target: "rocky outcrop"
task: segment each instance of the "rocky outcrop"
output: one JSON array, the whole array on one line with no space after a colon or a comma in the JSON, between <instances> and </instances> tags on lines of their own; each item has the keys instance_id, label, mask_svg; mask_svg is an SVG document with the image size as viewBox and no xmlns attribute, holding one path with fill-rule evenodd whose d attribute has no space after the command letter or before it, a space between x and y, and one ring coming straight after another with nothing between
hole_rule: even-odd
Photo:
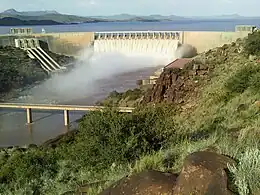
<instances>
[{"instance_id":1,"label":"rocky outcrop","mask_svg":"<svg viewBox=\"0 0 260 195\"><path fill-rule=\"evenodd\" d=\"M43 80L48 77L47 75L42 69L37 61L37 60L30 59L25 51L21 49L12 47L0 47L0 94L3 93L8 92L13 89L15 89L29 85L35 83L36 81L40 81Z\"/></svg>"},{"instance_id":2,"label":"rocky outcrop","mask_svg":"<svg viewBox=\"0 0 260 195\"><path fill-rule=\"evenodd\" d=\"M61 55L63 54L57 54L52 52L48 50L46 50L46 54L47 52L59 65L63 66L71 64L75 62L75 58L71 56Z\"/></svg>"},{"instance_id":3,"label":"rocky outcrop","mask_svg":"<svg viewBox=\"0 0 260 195\"><path fill-rule=\"evenodd\" d=\"M178 104L185 102L191 96L195 96L198 88L202 84L201 81L205 80L205 77L207 77L210 70L208 66L200 64L194 60L185 65L184 69L172 68L168 68L164 70L164 71L157 80L156 83L151 90L148 91L144 98L142 103L147 103L151 102L156 103L164 101L168 102L172 102Z\"/></svg>"},{"instance_id":4,"label":"rocky outcrop","mask_svg":"<svg viewBox=\"0 0 260 195\"><path fill-rule=\"evenodd\" d=\"M227 164L234 164L235 162L231 159L225 156L217 154L212 152L208 152L204 151L205 152L197 152L190 155L185 159L184 165L182 171L178 177L176 186L174 188L174 195L191 195L189 194L204 195L208 194L211 195L227 195L232 194L228 187L228 179L227 175L225 171L227 168Z\"/></svg>"},{"instance_id":5,"label":"rocky outcrop","mask_svg":"<svg viewBox=\"0 0 260 195\"><path fill-rule=\"evenodd\" d=\"M45 79L49 77L45 71L41 67L40 63L36 59L32 59L28 56L27 52L19 48L8 46L4 47L0 46L0 96L3 96L4 93L7 93L14 89L22 88L36 83ZM50 52L48 52L51 56L57 62L61 65L66 65L72 63L75 59L72 57L61 55Z\"/></svg>"},{"instance_id":6,"label":"rocky outcrop","mask_svg":"<svg viewBox=\"0 0 260 195\"><path fill-rule=\"evenodd\" d=\"M174 174L169 173L165 173L157 171L145 171L135 175L123 178L99 194L100 195L169 195L188 195L192 194L197 195L227 195L232 194L228 187L228 177L226 171L228 164L234 164L235 162L231 159L225 156L217 154L213 152L206 151L202 151L191 154L186 157L182 170L178 177Z\"/></svg>"},{"instance_id":7,"label":"rocky outcrop","mask_svg":"<svg viewBox=\"0 0 260 195\"><path fill-rule=\"evenodd\" d=\"M123 178L101 193L99 194L102 195L111 195L109 194L118 195L170 195L172 194L172 190L176 180L176 175L168 173L158 172L160 171L149 170L151 171L145 171L135 175Z\"/></svg>"},{"instance_id":8,"label":"rocky outcrop","mask_svg":"<svg viewBox=\"0 0 260 195\"><path fill-rule=\"evenodd\" d=\"M240 59L243 59L242 55L237 55L243 51L243 40L238 39L237 41L232 43L228 45L226 44L221 47L215 48L199 55L195 57L189 62L185 65L183 69L173 68L165 68L153 87L153 88L146 93L144 98L142 102L144 104L150 103L167 102L178 104L185 103L190 99L197 96L199 89L210 80L212 74L215 68L222 64L227 63L234 63L234 61L240 61Z\"/></svg>"}]
</instances>

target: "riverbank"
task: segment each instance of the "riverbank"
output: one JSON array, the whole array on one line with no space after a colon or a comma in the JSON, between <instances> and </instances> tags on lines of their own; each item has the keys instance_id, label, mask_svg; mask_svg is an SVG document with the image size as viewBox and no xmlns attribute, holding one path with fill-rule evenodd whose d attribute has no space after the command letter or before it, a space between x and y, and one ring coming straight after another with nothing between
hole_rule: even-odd
<instances>
[{"instance_id":1,"label":"riverbank","mask_svg":"<svg viewBox=\"0 0 260 195\"><path fill-rule=\"evenodd\" d=\"M103 190L110 186L120 186L120 178L131 178L137 173L141 173L145 170L155 170L173 174L170 191L192 193L199 189L202 195L208 192L224 192L228 194L260 194L260 180L259 167L260 151L258 134L259 128L259 75L260 69L258 60L247 57L253 52L248 47L250 40L239 40L234 43L210 50L197 56L181 70L175 69L164 71L153 87L149 90L144 92L133 90L134 97L129 99L142 98L133 113L123 114L109 108L103 112L92 112L84 116L81 120L76 134L66 137L57 146L33 148L26 151L1 151L0 166L0 193L7 194L18 193L25 194L31 192L42 194L71 194L84 191L90 194L108 194L111 189ZM183 175L185 171L190 174L199 167L205 167L205 172L194 172L195 181L187 180L186 185L182 185L187 175ZM195 164L199 161L195 156L202 156L211 158L210 163ZM155 189L163 185L159 182L148 185L143 185L146 190ZM117 105L124 98L130 98L125 95L116 93L120 100L116 100ZM260 33L251 39L260 44ZM208 178L213 177L200 185L203 178ZM198 154L197 151L210 151L214 153L203 152ZM217 153L222 155L219 163ZM257 44L255 48L259 53L259 48ZM221 169L213 170L218 165ZM128 195L135 193L128 191ZM122 193L119 187L117 192ZM217 185L219 180L222 185ZM202 187L206 185L207 189Z\"/></svg>"}]
</instances>

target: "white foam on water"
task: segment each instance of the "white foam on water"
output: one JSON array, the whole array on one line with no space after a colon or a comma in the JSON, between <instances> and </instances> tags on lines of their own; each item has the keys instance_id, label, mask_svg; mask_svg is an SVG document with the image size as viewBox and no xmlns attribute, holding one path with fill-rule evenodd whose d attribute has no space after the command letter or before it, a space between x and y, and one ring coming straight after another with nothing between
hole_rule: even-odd
<instances>
[{"instance_id":1,"label":"white foam on water","mask_svg":"<svg viewBox=\"0 0 260 195\"><path fill-rule=\"evenodd\" d=\"M41 84L34 87L28 90L23 91L17 99L13 100L13 102L47 103L53 103L64 102L77 99L83 98L92 95L96 92L96 81L102 79L110 78L120 74L134 71L145 68L154 67L161 65L166 65L168 59L164 56L149 54L149 52L145 53L120 53L116 51L114 52L93 52L93 49L87 48L82 51L79 59L76 63L74 69L67 73L55 74L51 76L52 77Z\"/></svg>"}]
</instances>

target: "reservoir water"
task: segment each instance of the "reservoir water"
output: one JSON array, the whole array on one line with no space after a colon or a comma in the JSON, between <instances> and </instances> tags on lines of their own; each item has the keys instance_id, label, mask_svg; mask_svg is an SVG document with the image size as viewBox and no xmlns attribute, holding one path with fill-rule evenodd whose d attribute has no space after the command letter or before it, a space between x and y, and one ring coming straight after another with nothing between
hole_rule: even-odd
<instances>
[{"instance_id":1,"label":"reservoir water","mask_svg":"<svg viewBox=\"0 0 260 195\"><path fill-rule=\"evenodd\" d=\"M136 80L146 78L158 69L157 65L166 65L159 62L155 62L153 58L127 58L118 54L114 54L109 56L105 56L90 65L87 61L84 66L76 68L75 71L66 75L57 75L43 83L33 88L20 92L17 97L7 102L32 103L56 103L82 105L89 105L103 98L113 90L122 91L127 89L136 87ZM47 140L57 136L68 131L63 125L63 113L55 112L33 112L33 117L34 123L29 126L25 124L26 120L25 111L11 110L0 109L0 147L5 147L15 145L23 145L32 143L36 144L40 144ZM48 32L96 31L109 31L132 30L197 30L226 31L234 31L235 25L246 24L260 26L260 21L256 20L230 20L228 21L199 21L165 22L124 22L92 23L76 25L42 26L33 26L33 32L40 32L43 27ZM79 118L85 113L81 112L73 112L70 117L72 122ZM11 27L0 27L0 34L8 33ZM86 49L85 53L89 53ZM85 55L83 58L87 58Z\"/></svg>"},{"instance_id":2,"label":"reservoir water","mask_svg":"<svg viewBox=\"0 0 260 195\"><path fill-rule=\"evenodd\" d=\"M186 20L163 22L107 22L91 23L68 25L57 25L51 26L53 25L37 26L29 26L35 32L40 33L43 27L47 32L82 32L89 31L93 32L102 31L127 31L150 30L165 30L188 31L234 31L236 25L256 25L258 28L260 25L259 19L231 19L229 20ZM11 26L0 26L0 34L4 34L8 33Z\"/></svg>"}]
</instances>

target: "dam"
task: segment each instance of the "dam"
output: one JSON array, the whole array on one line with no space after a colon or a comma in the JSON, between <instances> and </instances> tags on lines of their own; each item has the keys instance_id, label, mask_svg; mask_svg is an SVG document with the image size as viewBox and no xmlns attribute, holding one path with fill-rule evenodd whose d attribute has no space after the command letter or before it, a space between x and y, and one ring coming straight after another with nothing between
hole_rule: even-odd
<instances>
[{"instance_id":1,"label":"dam","mask_svg":"<svg viewBox=\"0 0 260 195\"><path fill-rule=\"evenodd\" d=\"M180 44L180 32L163 31L138 31L134 32L128 31L122 31L120 32L96 32L94 35L94 52L99 53L116 52L125 54L140 55L144 55L167 59L166 60L165 64L174 60L174 54Z\"/></svg>"},{"instance_id":2,"label":"dam","mask_svg":"<svg viewBox=\"0 0 260 195\"><path fill-rule=\"evenodd\" d=\"M30 30L23 31L23 33L15 33L19 31L12 29L9 34L0 35L0 46L15 46L15 39L33 38L39 40L40 47L44 50L49 50L55 53L73 56L79 56L82 49L89 47L94 49L95 52L120 52L134 54L147 54L166 57L168 61L172 60L174 52L181 44L188 44L196 48L197 52L200 53L215 47L218 47L235 41L239 38L244 38L256 28L252 25L240 25L235 27L234 31L158 31L125 31L103 32L68 32L46 33L34 33Z\"/></svg>"}]
</instances>

